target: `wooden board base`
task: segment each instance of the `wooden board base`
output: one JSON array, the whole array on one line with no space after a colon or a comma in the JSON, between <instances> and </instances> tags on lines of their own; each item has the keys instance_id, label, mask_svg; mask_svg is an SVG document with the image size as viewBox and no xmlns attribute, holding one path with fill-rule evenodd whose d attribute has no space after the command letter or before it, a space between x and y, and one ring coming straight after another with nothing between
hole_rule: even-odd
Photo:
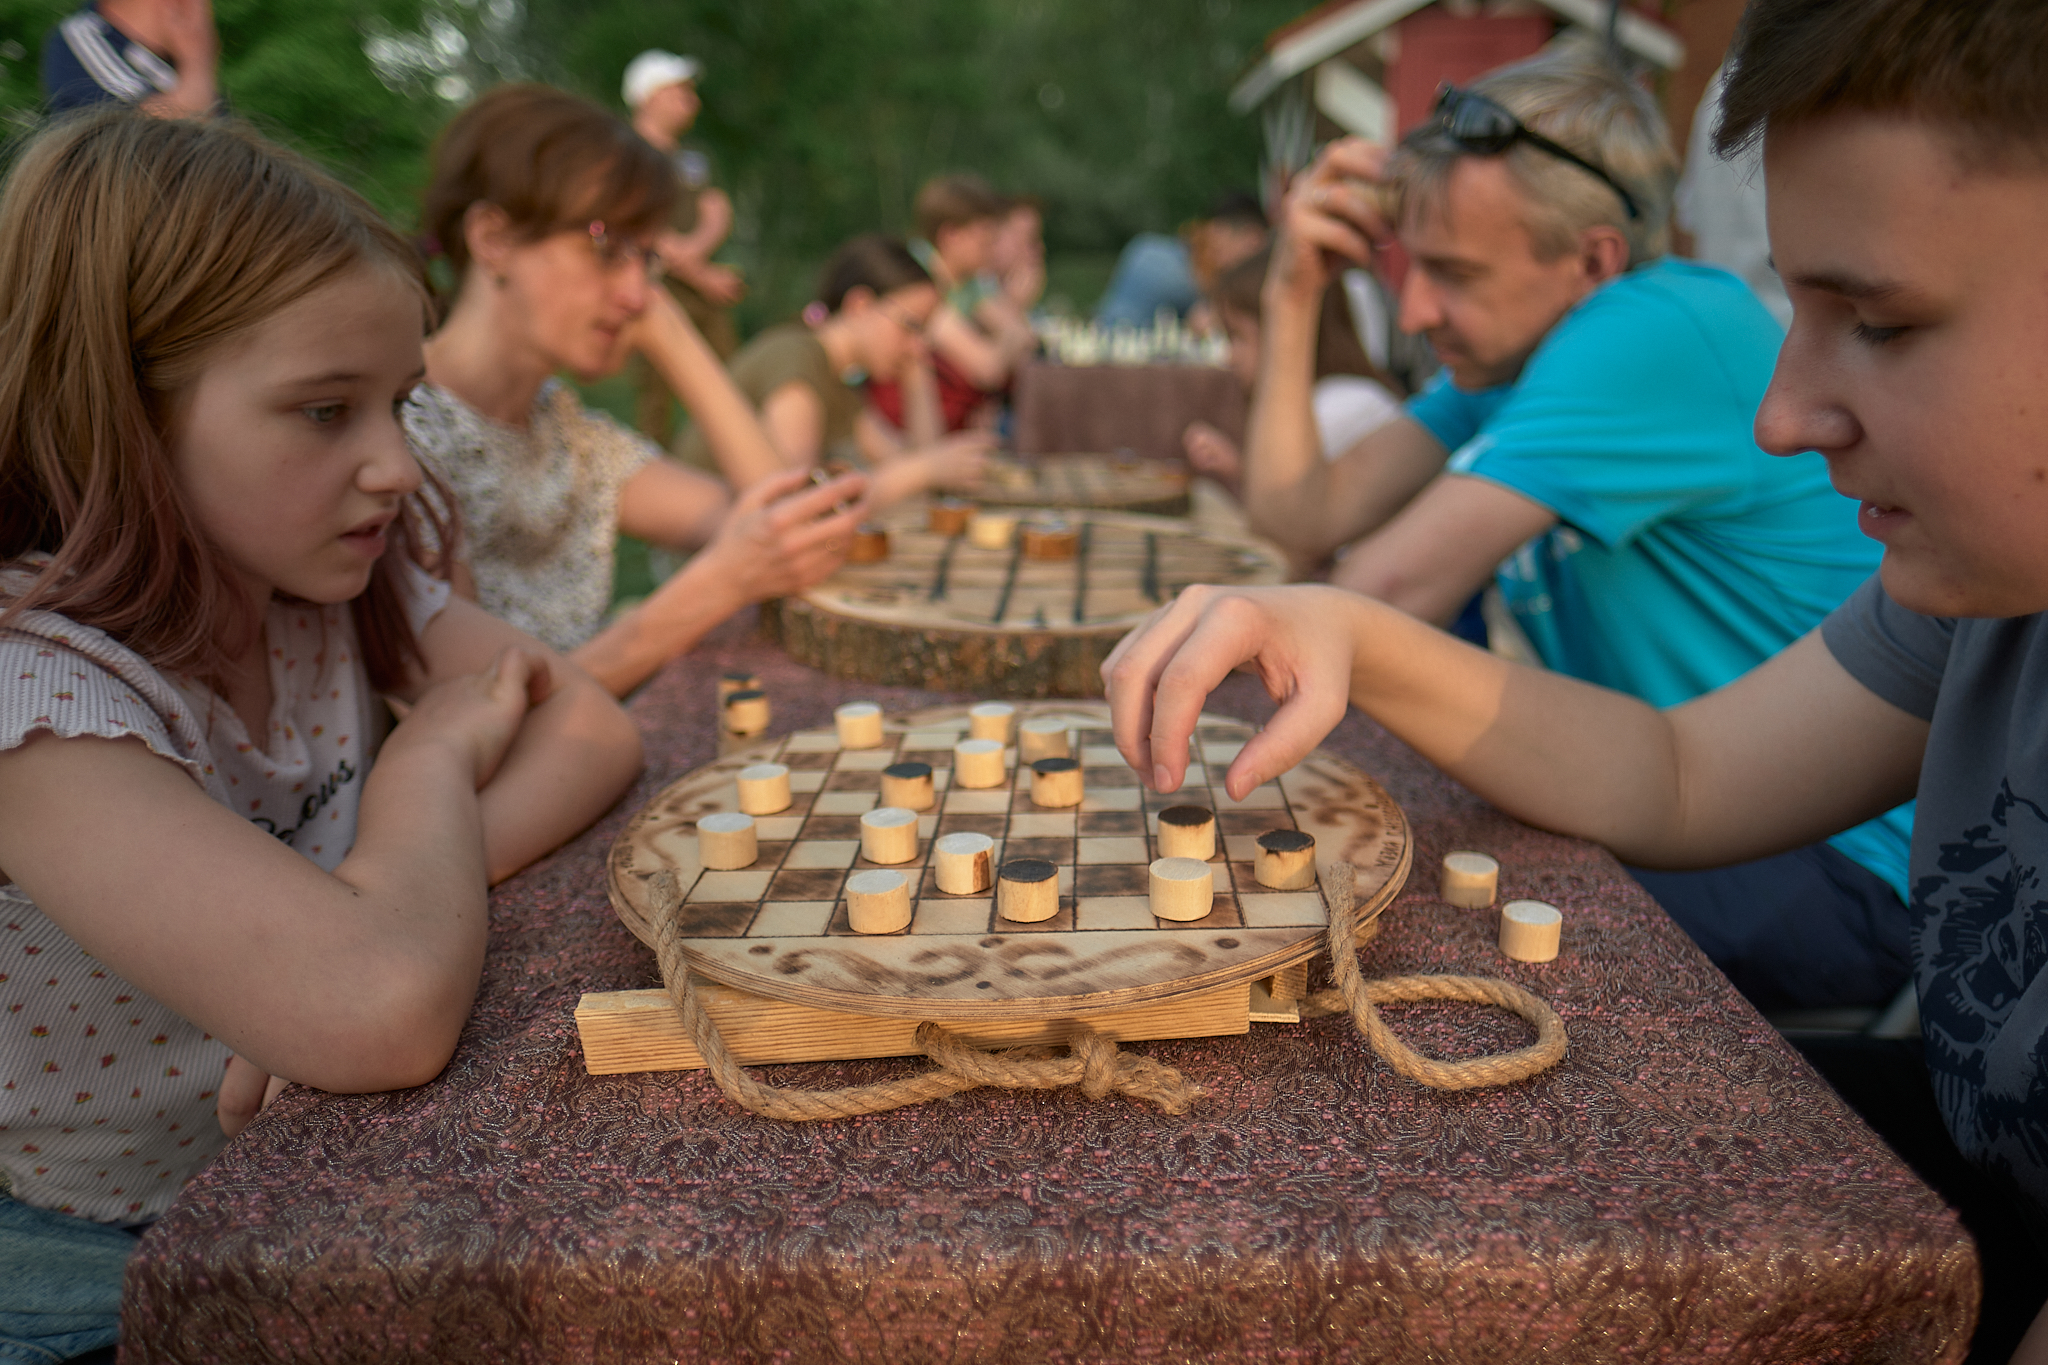
<instances>
[{"instance_id":1,"label":"wooden board base","mask_svg":"<svg viewBox=\"0 0 2048 1365\"><path fill-rule=\"evenodd\" d=\"M919 1021L831 1011L764 998L697 977L696 990L736 1060L748 1065L920 1055L915 1039ZM1245 1034L1251 1024L1247 986L1239 984L1079 1020L946 1021L946 1028L979 1048L1066 1043L1084 1029L1120 1042ZM664 989L585 993L574 1012L588 1073L597 1075L650 1071L704 1069L704 1062Z\"/></svg>"}]
</instances>

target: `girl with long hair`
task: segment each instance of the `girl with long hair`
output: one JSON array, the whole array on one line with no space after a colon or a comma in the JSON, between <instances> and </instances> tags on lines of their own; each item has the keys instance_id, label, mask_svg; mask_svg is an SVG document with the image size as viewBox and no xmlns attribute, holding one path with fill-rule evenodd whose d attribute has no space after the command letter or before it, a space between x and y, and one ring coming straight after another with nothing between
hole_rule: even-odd
<instances>
[{"instance_id":1,"label":"girl with long hair","mask_svg":"<svg viewBox=\"0 0 2048 1365\"><path fill-rule=\"evenodd\" d=\"M470 1012L485 952L487 888L578 831L617 798L641 764L637 730L597 683L535 641L450 594L438 571L459 535L426 504L398 411L420 376L428 300L416 254L363 201L294 155L231 123L162 120L106 108L59 124L26 147L0 194L0 1065L0 1355L61 1360L110 1346L117 1335L121 1268L135 1235L286 1080L351 1093L421 1085L442 1071ZM403 718L384 735L382 693Z\"/></svg>"}]
</instances>

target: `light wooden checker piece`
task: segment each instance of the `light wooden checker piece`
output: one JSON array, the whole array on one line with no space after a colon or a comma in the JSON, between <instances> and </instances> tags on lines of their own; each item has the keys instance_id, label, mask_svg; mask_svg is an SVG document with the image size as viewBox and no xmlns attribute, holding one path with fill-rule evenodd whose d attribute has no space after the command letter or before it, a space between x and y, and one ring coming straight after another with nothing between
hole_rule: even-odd
<instances>
[{"instance_id":1,"label":"light wooden checker piece","mask_svg":"<svg viewBox=\"0 0 2048 1365\"><path fill-rule=\"evenodd\" d=\"M970 496L984 504L1042 506L1181 516L1189 512L1191 475L1186 467L1174 462L1108 454L1070 453L992 460L983 480Z\"/></svg>"},{"instance_id":2,"label":"light wooden checker piece","mask_svg":"<svg viewBox=\"0 0 2048 1365\"><path fill-rule=\"evenodd\" d=\"M963 790L951 784L952 745L968 733L967 706L887 717L882 747L843 751L831 730L800 732L726 756L679 779L632 819L612 848L607 876L614 910L643 943L654 941L650 877L671 872L681 890L685 951L696 977L727 989L729 1018L744 1031L747 997L816 1011L814 1035L783 1051L726 1035L741 1060L778 1061L896 1055L912 1051L904 1025L929 1018L996 1041L1059 1040L1080 1020L1123 1038L1195 1036L1246 1030L1250 983L1290 971L1321 950L1328 915L1321 885L1279 893L1254 880L1255 838L1278 827L1313 833L1320 865L1349 860L1357 869L1359 923L1373 920L1399 891L1410 865L1409 829L1397 804L1365 773L1319 750L1282 777L1233 802L1220 786L1225 768L1254 730L1241 722L1204 714L1198 725L1188 779L1172 794L1146 792L1112 745L1107 707L1095 702L1019 706L1019 718L1070 718L1087 788L1079 808L1049 811L1031 804L1028 766L995 789ZM921 817L918 857L896 867L913 877L912 924L898 934L862 935L850 929L844 893L848 876L874 866L860 857L860 815L877 804L882 769L901 760L931 764L939 802ZM939 892L931 866L933 838L965 830L997 840L996 859L1043 858L1059 866L1060 912L1042 923L1016 924L996 916L993 889L964 896ZM1207 919L1182 923L1154 919L1147 900L1158 810L1187 803L1212 806L1219 828L1215 902ZM737 770L765 760L790 766L794 800L787 812L758 818L759 858L745 870L708 872L698 859L697 819L735 808ZM577 1012L591 1071L696 1065L686 1039L666 1053L626 1034L623 997L637 997L645 1028L681 1036L662 991L587 996ZM878 1019L871 1039L848 1016Z\"/></svg>"},{"instance_id":3,"label":"light wooden checker piece","mask_svg":"<svg viewBox=\"0 0 2048 1365\"><path fill-rule=\"evenodd\" d=\"M762 623L794 659L836 676L879 683L1017 697L1101 695L1099 666L1123 635L1189 584L1260 585L1284 582L1289 572L1282 552L1262 541L1166 518L1119 513L1058 512L1077 533L1076 553L1062 559L1032 559L1020 533L999 549L976 544L969 535L945 535L929 530L921 504L898 509L889 520L891 552L886 560L846 567L804 594L764 605ZM1023 522L1037 514L1018 509Z\"/></svg>"}]
</instances>

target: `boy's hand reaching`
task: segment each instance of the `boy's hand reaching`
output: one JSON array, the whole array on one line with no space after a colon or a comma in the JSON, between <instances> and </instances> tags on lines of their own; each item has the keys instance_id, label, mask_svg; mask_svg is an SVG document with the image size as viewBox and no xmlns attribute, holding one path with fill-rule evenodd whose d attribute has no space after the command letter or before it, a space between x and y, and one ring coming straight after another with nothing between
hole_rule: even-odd
<instances>
[{"instance_id":1,"label":"boy's hand reaching","mask_svg":"<svg viewBox=\"0 0 2048 1365\"><path fill-rule=\"evenodd\" d=\"M1255 665L1269 694L1281 703L1278 713L1241 751L1229 769L1224 786L1233 799L1242 799L1253 787L1295 766L1344 718L1349 701L1355 639L1350 627L1351 595L1319 586L1230 589L1193 585L1123 639L1102 666L1119 752L1155 791L1177 789L1187 769L1190 737L1207 696L1226 676L1241 665Z\"/></svg>"}]
</instances>

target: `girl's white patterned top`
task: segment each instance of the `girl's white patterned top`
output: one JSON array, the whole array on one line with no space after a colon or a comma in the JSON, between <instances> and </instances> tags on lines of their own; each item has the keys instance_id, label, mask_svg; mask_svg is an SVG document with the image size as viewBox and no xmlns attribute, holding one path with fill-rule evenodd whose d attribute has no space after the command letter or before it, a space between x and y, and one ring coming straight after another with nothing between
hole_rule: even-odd
<instances>
[{"instance_id":1,"label":"girl's white patterned top","mask_svg":"<svg viewBox=\"0 0 2048 1365\"><path fill-rule=\"evenodd\" d=\"M21 887L0 884L0 1164L18 1200L103 1222L132 1223L154 1219L225 1142L213 1111L229 1049L101 965L37 908ZM360 791L376 739L374 695L360 659L349 609L271 602L264 631L274 697L267 733L257 744L230 706L202 686L169 678L106 634L53 613L30 611L0 631L0 749L12 748L37 731L68 737L134 738L185 771L206 793L331 871L353 844ZM448 586L413 570L409 614L416 632L447 602ZM0 574L0 593L18 592L26 579L19 572Z\"/></svg>"}]
</instances>

